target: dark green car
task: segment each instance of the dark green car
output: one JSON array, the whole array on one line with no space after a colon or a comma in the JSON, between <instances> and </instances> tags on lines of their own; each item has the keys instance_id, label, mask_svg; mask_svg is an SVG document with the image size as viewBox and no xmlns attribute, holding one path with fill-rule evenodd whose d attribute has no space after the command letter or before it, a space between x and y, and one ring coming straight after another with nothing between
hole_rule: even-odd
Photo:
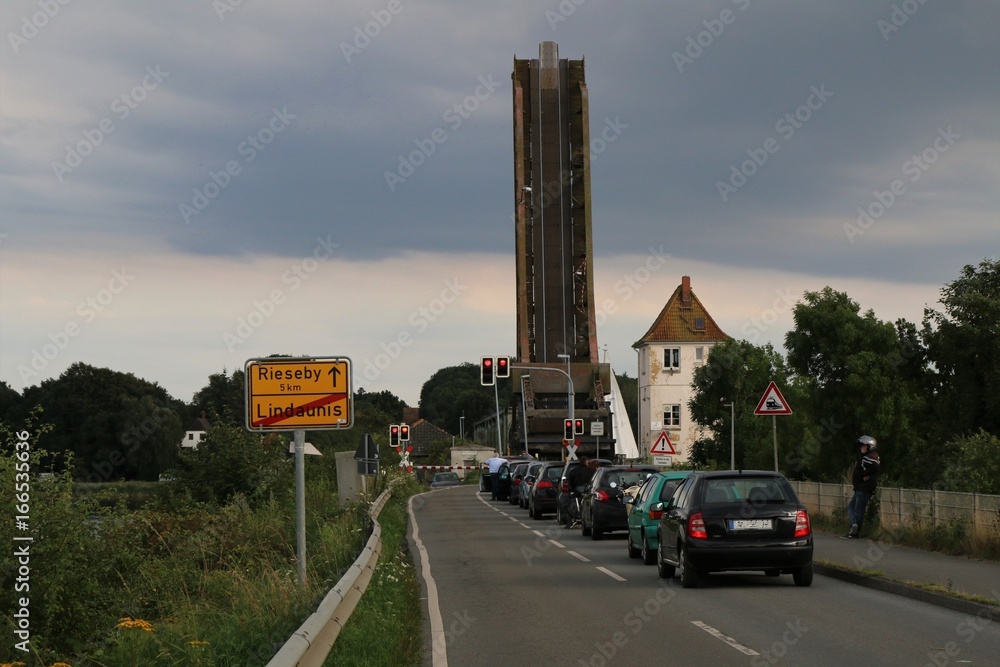
<instances>
[{"instance_id":1,"label":"dark green car","mask_svg":"<svg viewBox=\"0 0 1000 667\"><path fill-rule=\"evenodd\" d=\"M656 473L647 479L631 502L625 501L630 505L627 522L627 550L630 558L643 558L645 565L655 565L658 547L657 528L659 524L665 502L669 499L677 485L692 472L681 470Z\"/></svg>"}]
</instances>

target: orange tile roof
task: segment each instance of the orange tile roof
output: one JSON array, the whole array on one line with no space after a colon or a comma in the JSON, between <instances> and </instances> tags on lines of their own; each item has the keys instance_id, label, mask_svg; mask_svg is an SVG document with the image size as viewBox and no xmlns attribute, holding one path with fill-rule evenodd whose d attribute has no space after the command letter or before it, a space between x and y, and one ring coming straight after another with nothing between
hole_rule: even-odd
<instances>
[{"instance_id":1,"label":"orange tile roof","mask_svg":"<svg viewBox=\"0 0 1000 667\"><path fill-rule=\"evenodd\" d=\"M729 336L723 332L690 288L690 280L687 276L675 290L649 329L632 347L636 348L645 343L658 342L689 342L706 341L715 342L729 340ZM704 318L704 327L700 329L696 328L696 318ZM688 299L684 299L685 287L687 291Z\"/></svg>"}]
</instances>

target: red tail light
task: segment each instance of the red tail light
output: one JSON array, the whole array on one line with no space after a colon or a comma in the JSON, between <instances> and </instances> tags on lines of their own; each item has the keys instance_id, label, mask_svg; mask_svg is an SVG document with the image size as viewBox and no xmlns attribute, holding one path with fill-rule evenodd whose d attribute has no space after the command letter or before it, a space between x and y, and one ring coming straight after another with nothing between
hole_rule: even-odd
<instances>
[{"instance_id":1,"label":"red tail light","mask_svg":"<svg viewBox=\"0 0 1000 667\"><path fill-rule=\"evenodd\" d=\"M537 489L541 490L542 489L550 489L555 487L552 482L548 480L542 480L537 482Z\"/></svg>"},{"instance_id":2,"label":"red tail light","mask_svg":"<svg viewBox=\"0 0 1000 667\"><path fill-rule=\"evenodd\" d=\"M608 502L610 499L610 495L606 492L601 490L597 490L594 494L594 500L600 502Z\"/></svg>"},{"instance_id":3,"label":"red tail light","mask_svg":"<svg viewBox=\"0 0 1000 667\"><path fill-rule=\"evenodd\" d=\"M811 527L809 517L806 511L800 509L796 514L796 519L794 536L795 538L808 537L811 532Z\"/></svg>"},{"instance_id":4,"label":"red tail light","mask_svg":"<svg viewBox=\"0 0 1000 667\"><path fill-rule=\"evenodd\" d=\"M663 514L663 510L653 511L655 510L650 510L649 515L650 520L657 520L661 518Z\"/></svg>"},{"instance_id":5,"label":"red tail light","mask_svg":"<svg viewBox=\"0 0 1000 667\"><path fill-rule=\"evenodd\" d=\"M688 521L687 530L688 537L694 539L707 539L708 537L705 524L702 513L695 513L689 517Z\"/></svg>"},{"instance_id":6,"label":"red tail light","mask_svg":"<svg viewBox=\"0 0 1000 667\"><path fill-rule=\"evenodd\" d=\"M565 493L570 493L571 489L569 483L567 479L564 479L561 481L560 492Z\"/></svg>"}]
</instances>

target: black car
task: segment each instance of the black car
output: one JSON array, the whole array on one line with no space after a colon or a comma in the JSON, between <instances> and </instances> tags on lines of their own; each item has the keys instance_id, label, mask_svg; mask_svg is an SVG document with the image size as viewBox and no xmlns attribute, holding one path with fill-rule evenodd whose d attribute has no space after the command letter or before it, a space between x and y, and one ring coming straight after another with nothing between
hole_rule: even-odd
<instances>
[{"instance_id":1,"label":"black car","mask_svg":"<svg viewBox=\"0 0 1000 667\"><path fill-rule=\"evenodd\" d=\"M510 505L520 504L520 499L521 481L527 468L531 461L517 461L515 462L510 462L509 472L510 476L509 483L509 492L507 496Z\"/></svg>"},{"instance_id":2,"label":"black car","mask_svg":"<svg viewBox=\"0 0 1000 667\"><path fill-rule=\"evenodd\" d=\"M565 462L559 461L557 462L546 462L541 465L536 475L536 479L530 488L528 496L528 508L530 516L537 520L542 518L543 514L555 512L559 485Z\"/></svg>"},{"instance_id":3,"label":"black car","mask_svg":"<svg viewBox=\"0 0 1000 667\"><path fill-rule=\"evenodd\" d=\"M528 503L531 490L537 478L543 462L539 461L532 461L524 470L520 481L518 497L518 506L524 509L528 509Z\"/></svg>"},{"instance_id":4,"label":"black car","mask_svg":"<svg viewBox=\"0 0 1000 667\"><path fill-rule=\"evenodd\" d=\"M564 526L570 526L573 521L579 519L576 503L568 480L571 471L582 464L577 458L561 464L563 468L559 481L557 498L555 511L557 523ZM596 459L601 467L613 464L610 460L603 459Z\"/></svg>"},{"instance_id":5,"label":"black car","mask_svg":"<svg viewBox=\"0 0 1000 667\"><path fill-rule=\"evenodd\" d=\"M581 518L582 534L598 541L605 532L628 530L626 505L623 500L623 491L630 487L642 484L646 478L660 471L656 466L641 465L637 466L606 466L597 470L581 500Z\"/></svg>"},{"instance_id":6,"label":"black car","mask_svg":"<svg viewBox=\"0 0 1000 667\"><path fill-rule=\"evenodd\" d=\"M457 473L453 472L439 472L434 475L433 480L430 485L431 488L437 488L449 486L457 486L461 484L461 481Z\"/></svg>"},{"instance_id":7,"label":"black car","mask_svg":"<svg viewBox=\"0 0 1000 667\"><path fill-rule=\"evenodd\" d=\"M657 560L659 576L670 579L677 572L684 587L694 587L709 572L759 570L770 576L791 573L797 586L809 586L813 579L813 538L808 513L785 477L779 473L766 471L707 471L692 473L675 491L665 506L658 529L659 541Z\"/></svg>"}]
</instances>

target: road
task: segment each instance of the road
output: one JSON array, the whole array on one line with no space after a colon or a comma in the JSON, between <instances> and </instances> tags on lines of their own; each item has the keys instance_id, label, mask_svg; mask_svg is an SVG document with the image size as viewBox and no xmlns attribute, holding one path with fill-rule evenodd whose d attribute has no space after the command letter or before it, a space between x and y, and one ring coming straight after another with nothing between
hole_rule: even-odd
<instances>
[{"instance_id":1,"label":"road","mask_svg":"<svg viewBox=\"0 0 1000 667\"><path fill-rule=\"evenodd\" d=\"M581 666L660 664L701 665L996 665L1000 654L1000 628L997 623L817 575L810 588L795 587L789 574L775 579L756 574L715 574L700 589L682 589L677 580L659 580L655 567L627 557L624 534L612 534L597 542L557 526L552 518L533 521L523 509L490 500L473 487L460 486L416 496L411 503L411 542L434 631L426 629L426 666L545 664Z\"/></svg>"}]
</instances>

